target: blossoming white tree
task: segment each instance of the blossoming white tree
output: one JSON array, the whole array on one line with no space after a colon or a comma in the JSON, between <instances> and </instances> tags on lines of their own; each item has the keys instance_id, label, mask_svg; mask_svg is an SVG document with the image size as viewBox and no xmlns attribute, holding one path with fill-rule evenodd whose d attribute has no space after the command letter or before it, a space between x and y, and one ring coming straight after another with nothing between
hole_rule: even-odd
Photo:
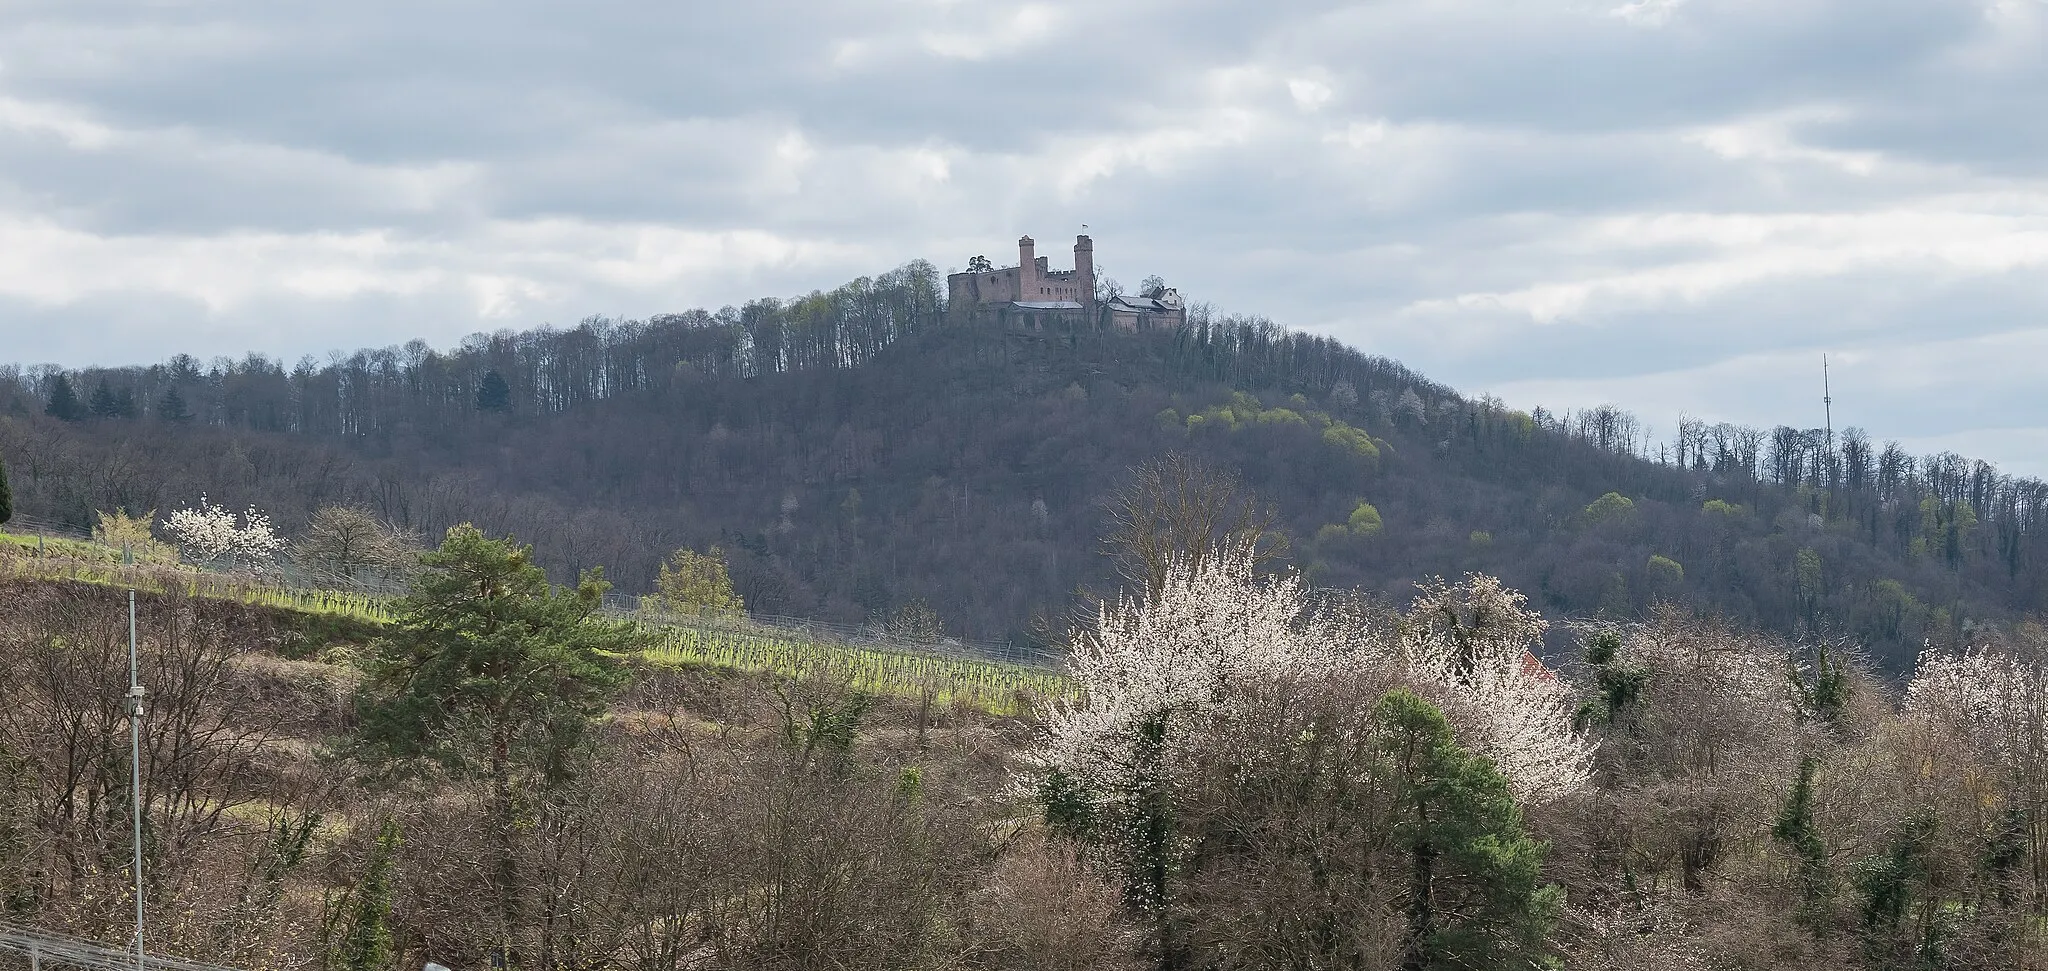
<instances>
[{"instance_id":1,"label":"blossoming white tree","mask_svg":"<svg viewBox=\"0 0 2048 971\"><path fill-rule=\"evenodd\" d=\"M1542 664L1534 652L1548 624L1526 607L1526 598L1487 575L1474 575L1458 586L1438 578L1426 583L1404 619L1400 642L1412 687L1443 710L1465 744L1493 759L1523 804L1543 803L1581 789L1590 777L1593 746L1586 734L1573 726L1574 690Z\"/></svg>"},{"instance_id":2,"label":"blossoming white tree","mask_svg":"<svg viewBox=\"0 0 2048 971\"><path fill-rule=\"evenodd\" d=\"M1149 916L1154 950L1169 965L1185 942L1215 928L1183 921L1182 910L1219 899L1216 872L1201 847L1253 838L1268 864L1315 844L1342 858L1352 877L1371 882L1375 874L1420 872L1420 888L1396 880L1371 892L1431 899L1436 851L1425 838L1409 856L1387 855L1400 840L1385 827L1389 815L1418 812L1412 800L1456 793L1460 819L1517 849L1467 874L1521 887L1527 927L1539 927L1549 896L1534 889L1535 871L1517 810L1474 815L1487 784L1525 804L1556 798L1585 782L1591 748L1571 726L1570 690L1527 652L1543 625L1494 580L1432 588L1442 601L1422 607L1464 612L1454 621L1392 624L1340 603L1313 605L1299 577L1259 575L1249 550L1227 547L1195 561L1173 560L1153 591L1105 606L1069 660L1079 697L1054 704L1030 764L1049 822L1097 847L1122 872L1127 900ZM1414 948L1438 945L1426 907L1401 939ZM1357 915L1334 905L1318 919L1348 925ZM1316 816L1330 799L1354 815L1340 820ZM1485 767L1479 774L1447 769L1462 759ZM1521 860L1520 878L1497 863ZM1266 936L1270 920L1244 932ZM1249 791L1269 792L1274 803L1262 803Z\"/></svg>"},{"instance_id":3,"label":"blossoming white tree","mask_svg":"<svg viewBox=\"0 0 2048 971\"><path fill-rule=\"evenodd\" d=\"M211 502L203 494L198 505L175 511L166 518L166 526L186 555L203 562L219 563L235 568L259 569L286 548L286 542L273 528L267 516L251 506L239 516Z\"/></svg>"},{"instance_id":4,"label":"blossoming white tree","mask_svg":"<svg viewBox=\"0 0 2048 971\"><path fill-rule=\"evenodd\" d=\"M1925 653L1905 696L1907 712L1937 718L1967 737L1975 749L2001 764L2015 767L2031 755L2042 752L2048 739L2048 671L2014 656L1978 647L1958 654Z\"/></svg>"},{"instance_id":5,"label":"blossoming white tree","mask_svg":"<svg viewBox=\"0 0 2048 971\"><path fill-rule=\"evenodd\" d=\"M1160 757L1187 757L1220 710L1238 699L1233 690L1257 679L1309 676L1331 669L1359 634L1332 623L1328 615L1308 611L1299 578L1257 576L1248 550L1222 550L1192 565L1179 561L1167 569L1158 594L1150 600L1127 599L1101 608L1095 630L1082 638L1070 660L1071 674L1083 693L1078 699L1057 704L1045 721L1043 744L1034 758L1040 769L1102 784L1112 790L1156 768Z\"/></svg>"},{"instance_id":6,"label":"blossoming white tree","mask_svg":"<svg viewBox=\"0 0 2048 971\"><path fill-rule=\"evenodd\" d=\"M1325 675L1343 666L1380 670L1414 688L1445 711L1463 743L1494 760L1524 803L1540 803L1571 793L1587 782L1593 744L1572 725L1573 691L1530 653L1546 624L1524 607L1525 599L1490 577L1475 576L1459 587L1435 580L1417 600L1397 638L1356 616L1310 608L1303 583L1296 577L1260 577L1248 552L1225 550L1194 565L1176 564L1150 601L1128 599L1102 609L1094 632L1083 638L1069 664L1082 698L1058 705L1046 719L1044 743L1036 757L1039 769L1107 783L1128 781L1158 768L1160 758L1186 758L1200 748L1229 742L1203 736L1252 681L1288 681Z\"/></svg>"},{"instance_id":7,"label":"blossoming white tree","mask_svg":"<svg viewBox=\"0 0 2048 971\"><path fill-rule=\"evenodd\" d=\"M2048 665L2036 646L1977 647L1954 653L1925 651L1906 693L1905 711L1921 733L1924 763L1932 780L1976 805L1991 809L1999 819L1978 838L1996 842L2011 840L2019 844L2017 858L2036 861L2031 868L2036 892L2048 888L2048 869L2038 861L2048 860L2048 829L2035 822L2048 815Z\"/></svg>"}]
</instances>

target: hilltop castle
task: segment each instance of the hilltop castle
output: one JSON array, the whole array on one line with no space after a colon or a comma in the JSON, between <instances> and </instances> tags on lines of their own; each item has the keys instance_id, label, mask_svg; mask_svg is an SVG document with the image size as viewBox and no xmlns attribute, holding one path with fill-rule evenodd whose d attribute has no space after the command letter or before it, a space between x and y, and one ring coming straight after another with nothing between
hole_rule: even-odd
<instances>
[{"instance_id":1,"label":"hilltop castle","mask_svg":"<svg viewBox=\"0 0 2048 971\"><path fill-rule=\"evenodd\" d=\"M1075 237L1073 270L1051 270L1048 257L1035 255L1035 241L1028 235L1020 238L1018 265L996 268L984 257L974 257L965 271L948 275L948 313L956 318L991 317L1039 326L1048 320L1095 321L1130 331L1185 323L1185 309L1176 290L1165 288L1135 297L1120 296L1097 300L1092 240L1086 234Z\"/></svg>"}]
</instances>

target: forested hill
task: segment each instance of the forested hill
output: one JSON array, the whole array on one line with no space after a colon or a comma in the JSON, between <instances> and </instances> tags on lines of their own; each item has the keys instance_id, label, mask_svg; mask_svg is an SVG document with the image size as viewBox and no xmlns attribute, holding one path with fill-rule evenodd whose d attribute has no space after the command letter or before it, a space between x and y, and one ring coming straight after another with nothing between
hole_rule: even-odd
<instances>
[{"instance_id":1,"label":"forested hill","mask_svg":"<svg viewBox=\"0 0 2048 971\"><path fill-rule=\"evenodd\" d=\"M859 623L922 597L956 635L1026 639L1037 615L1063 615L1078 588L1107 589L1100 502L1136 464L1176 449L1235 470L1277 509L1296 563L1321 585L1362 587L1401 600L1422 576L1485 570L1528 592L1552 616L1638 613L1660 599L1698 605L1767 628L1853 635L1894 667L1927 639L1944 643L2048 608L2048 487L1951 455L1914 457L1848 434L1685 424L1678 441L1652 447L1620 411L1554 416L1463 397L1394 363L1255 319L1198 317L1187 329L1143 334L946 324L932 267L921 262L823 294L650 319L475 336L444 352L421 343L297 363L180 357L150 368L0 371L0 445L20 514L87 525L96 509L169 510L199 498L262 507L289 533L320 505L353 503L431 534L465 519L530 542L558 577L598 564L626 591L647 590L661 558L679 547L724 547L739 591L756 611Z\"/></svg>"}]
</instances>

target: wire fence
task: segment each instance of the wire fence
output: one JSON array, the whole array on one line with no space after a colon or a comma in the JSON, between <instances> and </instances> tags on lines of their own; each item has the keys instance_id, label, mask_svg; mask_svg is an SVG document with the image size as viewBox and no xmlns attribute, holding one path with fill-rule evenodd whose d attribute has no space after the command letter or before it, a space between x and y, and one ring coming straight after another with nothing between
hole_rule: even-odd
<instances>
[{"instance_id":1,"label":"wire fence","mask_svg":"<svg viewBox=\"0 0 2048 971\"><path fill-rule=\"evenodd\" d=\"M139 971L170 971L234 971L229 969L178 958L145 953L139 963L135 951L112 948L98 942L9 923L0 923L0 953L15 957L17 965L34 971L61 968L101 971Z\"/></svg>"},{"instance_id":2,"label":"wire fence","mask_svg":"<svg viewBox=\"0 0 2048 971\"><path fill-rule=\"evenodd\" d=\"M910 638L874 625L850 625L789 616L750 612L728 616L691 614L662 610L649 598L611 591L604 596L603 614L707 637L769 639L809 642L862 650L1053 669L1060 665L1062 655L1027 645L950 637ZM120 569L120 578L163 593L175 581L187 594L349 614L380 622L394 620L393 602L407 592L405 584L343 575L282 556L259 572L223 571L187 563L173 573L162 570ZM23 553L49 563L64 561L69 566L39 571L41 575L99 582L111 582L122 561L121 550L96 543L90 530L18 515L5 527Z\"/></svg>"}]
</instances>

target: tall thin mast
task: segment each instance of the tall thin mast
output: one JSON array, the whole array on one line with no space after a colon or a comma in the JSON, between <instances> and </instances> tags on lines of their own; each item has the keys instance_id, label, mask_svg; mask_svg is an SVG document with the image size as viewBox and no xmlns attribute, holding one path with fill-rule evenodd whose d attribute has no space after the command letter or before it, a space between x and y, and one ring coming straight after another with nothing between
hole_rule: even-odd
<instances>
[{"instance_id":1,"label":"tall thin mast","mask_svg":"<svg viewBox=\"0 0 2048 971\"><path fill-rule=\"evenodd\" d=\"M1816 468L1816 474L1825 474L1825 484L1831 496L1837 485L1837 472L1838 464L1832 428L1832 401L1827 356L1823 354L1823 395L1825 430L1824 457L1825 468Z\"/></svg>"},{"instance_id":2,"label":"tall thin mast","mask_svg":"<svg viewBox=\"0 0 2048 971\"><path fill-rule=\"evenodd\" d=\"M144 895L142 841L143 796L140 780L140 727L144 712L144 690L139 681L136 623L136 592L131 588L129 601L130 637L130 664L131 682L127 698L131 730L131 796L133 831L133 850L132 865L135 895L135 971L145 971L144 924ZM132 565L132 552L124 547L124 561Z\"/></svg>"},{"instance_id":3,"label":"tall thin mast","mask_svg":"<svg viewBox=\"0 0 2048 971\"><path fill-rule=\"evenodd\" d=\"M1831 456L1834 451L1834 444L1832 432L1831 403L1831 389L1829 381L1828 362L1824 353L1823 360L1824 394L1824 410L1826 426L1827 445Z\"/></svg>"}]
</instances>

